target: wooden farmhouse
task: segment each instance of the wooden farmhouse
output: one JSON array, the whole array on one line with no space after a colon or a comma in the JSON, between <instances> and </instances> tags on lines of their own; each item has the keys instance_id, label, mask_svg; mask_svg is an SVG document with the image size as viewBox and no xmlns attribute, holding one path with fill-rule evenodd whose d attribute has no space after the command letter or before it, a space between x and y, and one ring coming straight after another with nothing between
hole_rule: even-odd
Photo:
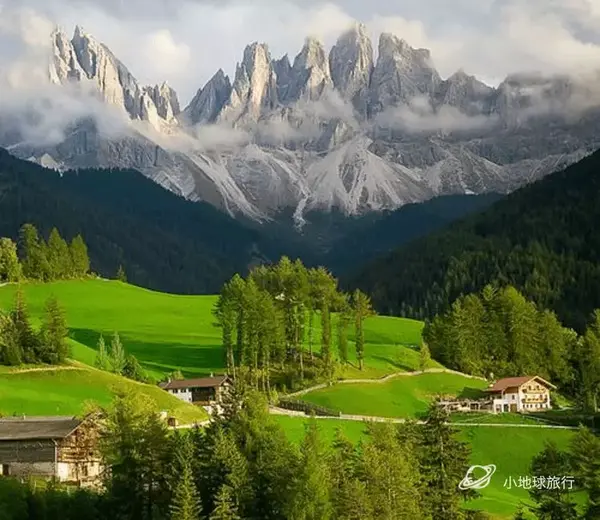
<instances>
[{"instance_id":1,"label":"wooden farmhouse","mask_svg":"<svg viewBox=\"0 0 600 520\"><path fill-rule=\"evenodd\" d=\"M492 399L492 410L494 413L515 412L520 412L524 413L545 411L551 409L550 390L556 388L555 386L538 376L526 376L501 379L489 387L487 391Z\"/></svg>"},{"instance_id":2,"label":"wooden farmhouse","mask_svg":"<svg viewBox=\"0 0 600 520\"><path fill-rule=\"evenodd\" d=\"M99 433L99 425L97 416L90 416L82 420L72 417L20 417L0 418L0 475L21 478L34 477L50 479L54 478L61 482L79 485L94 485L98 483L102 468L98 449Z\"/></svg>"},{"instance_id":3,"label":"wooden farmhouse","mask_svg":"<svg viewBox=\"0 0 600 520\"><path fill-rule=\"evenodd\" d=\"M224 396L231 386L231 382L228 376L223 375L221 376L195 379L179 380L170 380L165 383L161 383L160 387L185 402L199 406L211 406L221 404Z\"/></svg>"}]
</instances>

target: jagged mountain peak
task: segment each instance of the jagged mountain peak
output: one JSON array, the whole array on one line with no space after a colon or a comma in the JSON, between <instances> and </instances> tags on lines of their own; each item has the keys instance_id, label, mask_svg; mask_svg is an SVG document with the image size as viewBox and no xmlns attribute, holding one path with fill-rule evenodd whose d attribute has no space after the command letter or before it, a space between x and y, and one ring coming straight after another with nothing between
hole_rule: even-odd
<instances>
[{"instance_id":1,"label":"jagged mountain peak","mask_svg":"<svg viewBox=\"0 0 600 520\"><path fill-rule=\"evenodd\" d=\"M183 112L182 116L186 123L194 125L200 124L213 123L217 118L231 94L232 86L229 78L222 69L219 69L203 88L199 89L197 93Z\"/></svg>"}]
</instances>

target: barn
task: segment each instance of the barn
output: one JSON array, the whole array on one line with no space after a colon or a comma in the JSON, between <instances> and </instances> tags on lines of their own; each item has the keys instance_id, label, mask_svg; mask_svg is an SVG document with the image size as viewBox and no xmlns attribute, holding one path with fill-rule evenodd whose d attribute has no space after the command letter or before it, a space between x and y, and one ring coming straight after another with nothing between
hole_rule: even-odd
<instances>
[{"instance_id":1,"label":"barn","mask_svg":"<svg viewBox=\"0 0 600 520\"><path fill-rule=\"evenodd\" d=\"M82 419L74 417L14 417L0 418L0 475L21 478L33 477L50 479L54 478L61 482L79 485L93 485L99 482L102 469L98 444L100 433L98 416L92 415Z\"/></svg>"}]
</instances>

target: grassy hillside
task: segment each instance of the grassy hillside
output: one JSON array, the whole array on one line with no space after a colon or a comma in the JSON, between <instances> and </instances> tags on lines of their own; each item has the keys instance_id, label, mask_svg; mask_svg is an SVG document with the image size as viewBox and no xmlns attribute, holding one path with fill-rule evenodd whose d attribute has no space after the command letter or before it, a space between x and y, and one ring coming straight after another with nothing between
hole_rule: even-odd
<instances>
[{"instance_id":1,"label":"grassy hillside","mask_svg":"<svg viewBox=\"0 0 600 520\"><path fill-rule=\"evenodd\" d=\"M469 503L470 508L483 509L495 518L510 519L521 501L528 501L528 493L522 489L508 489L503 486L508 477L516 478L529 475L529 466L533 457L543 449L545 442L550 440L556 443L559 448L565 448L573 434L573 431L550 429L526 429L510 427L503 428L491 427L460 427L461 436L470 443L472 451L471 463L479 465L495 464L498 468L488 488L481 490L481 498ZM336 420L319 420L318 424L324 438L331 442L337 429L341 429L350 441L357 442L364 437L365 424L360 422ZM278 416L274 418L283 427L291 439L299 443L302 437L307 419Z\"/></svg>"},{"instance_id":2,"label":"grassy hillside","mask_svg":"<svg viewBox=\"0 0 600 520\"><path fill-rule=\"evenodd\" d=\"M83 366L10 369L0 366L0 415L78 415L84 412L88 403L94 403L104 406L110 403L116 391L135 392L143 393L153 400L158 409L167 411L184 423L191 423L208 419L203 409L186 404L155 386L140 384L118 376Z\"/></svg>"},{"instance_id":3,"label":"grassy hillside","mask_svg":"<svg viewBox=\"0 0 600 520\"><path fill-rule=\"evenodd\" d=\"M93 365L98 337L102 333L107 341L114 331L118 331L127 352L135 355L152 376L158 378L179 368L187 376L199 376L222 372L224 365L220 330L215 327L212 312L216 296L181 296L154 292L114 281L90 280L61 282L49 284L27 284L23 286L31 315L39 318L42 314L46 299L53 293L66 309L74 360ZM419 345L423 326L421 322L374 316L366 324L366 370L362 375L366 377L376 377L400 370L412 370L418 367L418 351L407 346ZM16 290L15 286L0 287L0 308L10 308ZM313 336L317 351L320 334L317 319L317 326ZM349 369L348 376L360 374L357 369ZM353 357L354 349L352 342L349 347Z\"/></svg>"},{"instance_id":4,"label":"grassy hillside","mask_svg":"<svg viewBox=\"0 0 600 520\"><path fill-rule=\"evenodd\" d=\"M384 383L339 384L323 389L314 391L304 395L302 399L306 401L351 415L365 415L387 417L416 417L427 410L430 401L437 394L466 396L464 397L477 396L487 386L487 382L452 374L426 374L418 376L399 377Z\"/></svg>"}]
</instances>

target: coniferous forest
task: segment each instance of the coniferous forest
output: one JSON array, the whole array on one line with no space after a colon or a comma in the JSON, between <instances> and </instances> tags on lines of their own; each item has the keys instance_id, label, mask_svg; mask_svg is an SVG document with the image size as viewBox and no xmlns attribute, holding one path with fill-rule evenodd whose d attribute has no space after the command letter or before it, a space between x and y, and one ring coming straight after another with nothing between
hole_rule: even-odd
<instances>
[{"instance_id":1,"label":"coniferous forest","mask_svg":"<svg viewBox=\"0 0 600 520\"><path fill-rule=\"evenodd\" d=\"M364 361L364 320L373 313L369 298L358 290L349 296L339 290L337 280L324 268L307 268L298 260L293 262L285 256L278 264L253 268L246 280L236 274L222 289L215 311L217 322L222 331L222 340L228 372L237 377L247 379L254 388L269 392L271 388L271 378L273 371L278 375L277 385L292 389L304 381L319 378L331 379L336 371L349 362L348 329L354 327L356 358L362 370Z\"/></svg>"},{"instance_id":2,"label":"coniferous forest","mask_svg":"<svg viewBox=\"0 0 600 520\"><path fill-rule=\"evenodd\" d=\"M556 173L510 195L482 213L453 224L446 229L407 245L364 268L361 273L343 283L353 287L358 286L372 297L375 306L380 313L426 319L446 311L459 296L481 291L488 283L500 287L512 285L541 308L554 310L564 324L580 332L584 331L592 313L600 304L600 235L597 231L597 223L600 219L600 151L561 172Z\"/></svg>"}]
</instances>

